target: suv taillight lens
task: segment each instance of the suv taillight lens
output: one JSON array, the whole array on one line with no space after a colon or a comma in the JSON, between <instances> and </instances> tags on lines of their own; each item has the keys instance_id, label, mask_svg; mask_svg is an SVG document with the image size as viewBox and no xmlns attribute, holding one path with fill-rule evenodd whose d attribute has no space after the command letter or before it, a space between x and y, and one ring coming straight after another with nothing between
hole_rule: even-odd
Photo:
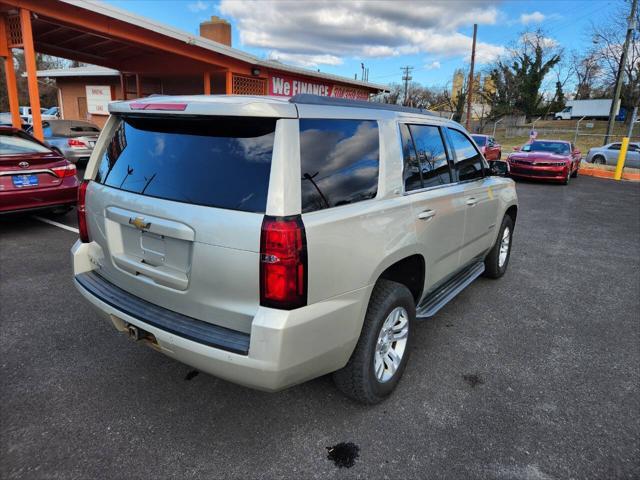
<instances>
[{"instance_id":1,"label":"suv taillight lens","mask_svg":"<svg viewBox=\"0 0 640 480\"><path fill-rule=\"evenodd\" d=\"M80 241L84 243L90 242L88 233L86 217L86 192L89 184L89 180L84 180L80 185L78 189L77 207L78 221L78 226Z\"/></svg>"},{"instance_id":2,"label":"suv taillight lens","mask_svg":"<svg viewBox=\"0 0 640 480\"><path fill-rule=\"evenodd\" d=\"M307 261L306 240L304 226L300 216L290 217L273 217L265 216L261 230L260 267L260 305L268 307L290 310L306 305L307 299Z\"/></svg>"}]
</instances>

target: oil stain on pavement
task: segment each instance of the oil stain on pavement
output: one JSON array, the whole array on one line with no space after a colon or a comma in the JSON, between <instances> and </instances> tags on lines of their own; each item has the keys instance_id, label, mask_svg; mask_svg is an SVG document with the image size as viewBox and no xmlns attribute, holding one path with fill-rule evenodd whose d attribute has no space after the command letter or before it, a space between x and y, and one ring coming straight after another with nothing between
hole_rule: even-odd
<instances>
[{"instance_id":1,"label":"oil stain on pavement","mask_svg":"<svg viewBox=\"0 0 640 480\"><path fill-rule=\"evenodd\" d=\"M357 445L351 442L344 443L344 442L331 447L326 447L328 452L327 458L333 461L338 468L351 468L355 463L356 458L358 458L360 449Z\"/></svg>"}]
</instances>

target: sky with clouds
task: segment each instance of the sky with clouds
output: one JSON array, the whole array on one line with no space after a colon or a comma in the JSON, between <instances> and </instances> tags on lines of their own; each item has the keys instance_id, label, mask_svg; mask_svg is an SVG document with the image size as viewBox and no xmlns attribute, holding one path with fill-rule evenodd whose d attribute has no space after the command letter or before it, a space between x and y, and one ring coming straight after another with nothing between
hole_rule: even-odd
<instances>
[{"instance_id":1,"label":"sky with clouds","mask_svg":"<svg viewBox=\"0 0 640 480\"><path fill-rule=\"evenodd\" d=\"M386 84L400 81L402 65L413 66L412 79L431 86L443 86L450 82L454 70L468 65L473 24L478 23L477 59L481 65L490 62L505 51L505 47L517 40L525 29L544 28L550 38L569 51L585 49L592 42L587 33L590 23L597 23L622 4L625 0L551 0L395 1L233 0L106 0L112 5L192 33L197 33L199 23L215 14L231 22L233 30L233 46L261 57L353 78L354 74L361 75L361 63L369 67L369 81Z\"/></svg>"}]
</instances>

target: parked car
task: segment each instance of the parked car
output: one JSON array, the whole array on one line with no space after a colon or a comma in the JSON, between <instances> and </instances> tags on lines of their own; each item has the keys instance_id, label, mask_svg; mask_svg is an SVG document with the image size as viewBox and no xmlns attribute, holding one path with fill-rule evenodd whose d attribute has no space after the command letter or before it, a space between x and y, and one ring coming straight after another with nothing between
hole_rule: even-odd
<instances>
[{"instance_id":1,"label":"parked car","mask_svg":"<svg viewBox=\"0 0 640 480\"><path fill-rule=\"evenodd\" d=\"M159 97L110 104L110 117L85 172L78 203L80 238L72 248L74 283L83 296L122 332L202 371L254 388L274 391L332 372L337 385L347 396L365 403L377 403L393 391L405 369L418 318L430 317L482 273L496 279L504 274L508 265L517 210L515 183L504 176L505 162L487 163L468 134L458 123L397 106L297 94L289 100L264 97L223 96Z\"/></svg>"},{"instance_id":2,"label":"parked car","mask_svg":"<svg viewBox=\"0 0 640 480\"><path fill-rule=\"evenodd\" d=\"M56 106L44 110L42 114L42 120L48 120L59 119L60 115L59 110L60 109Z\"/></svg>"},{"instance_id":3,"label":"parked car","mask_svg":"<svg viewBox=\"0 0 640 480\"><path fill-rule=\"evenodd\" d=\"M24 131L10 127L0 126L0 213L11 213L47 209L57 213L66 213L76 202L79 182L76 176L76 167L46 145Z\"/></svg>"},{"instance_id":4,"label":"parked car","mask_svg":"<svg viewBox=\"0 0 640 480\"><path fill-rule=\"evenodd\" d=\"M621 147L621 142L615 142L599 147L591 148L588 152L585 160L590 163L606 165L617 165ZM625 158L625 167L636 168L640 168L640 143L630 142L628 148Z\"/></svg>"},{"instance_id":5,"label":"parked car","mask_svg":"<svg viewBox=\"0 0 640 480\"><path fill-rule=\"evenodd\" d=\"M49 108L40 108L41 116L41 120L52 120L58 118L58 107L53 107ZM31 124L33 123L32 111L31 107L25 106L19 106L19 113L24 123Z\"/></svg>"},{"instance_id":6,"label":"parked car","mask_svg":"<svg viewBox=\"0 0 640 480\"><path fill-rule=\"evenodd\" d=\"M43 123L43 130L45 141L70 161L74 163L85 162L89 159L99 135L100 129L97 125L86 121L70 120L50 120Z\"/></svg>"},{"instance_id":7,"label":"parked car","mask_svg":"<svg viewBox=\"0 0 640 480\"><path fill-rule=\"evenodd\" d=\"M494 137L488 135L478 134L471 135L473 139L480 148L481 151L485 157L486 160L500 160L502 155L502 148L500 144L496 141Z\"/></svg>"},{"instance_id":8,"label":"parked car","mask_svg":"<svg viewBox=\"0 0 640 480\"><path fill-rule=\"evenodd\" d=\"M0 112L0 126L7 126L11 127L13 125L12 120L11 113L9 112ZM31 127L32 126L26 123L22 123L21 125L21 129L28 132L30 129Z\"/></svg>"},{"instance_id":9,"label":"parked car","mask_svg":"<svg viewBox=\"0 0 640 480\"><path fill-rule=\"evenodd\" d=\"M515 177L555 181L568 184L570 179L578 176L581 158L581 154L571 142L556 140L546 140L540 139L519 147L514 147L515 152L509 155L508 160L511 176Z\"/></svg>"}]
</instances>

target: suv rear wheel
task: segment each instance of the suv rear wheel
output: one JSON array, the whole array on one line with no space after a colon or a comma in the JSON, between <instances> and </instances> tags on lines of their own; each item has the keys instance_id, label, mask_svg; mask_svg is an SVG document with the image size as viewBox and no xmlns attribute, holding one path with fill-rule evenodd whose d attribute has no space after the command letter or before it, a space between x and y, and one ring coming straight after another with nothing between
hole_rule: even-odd
<instances>
[{"instance_id":1,"label":"suv rear wheel","mask_svg":"<svg viewBox=\"0 0 640 480\"><path fill-rule=\"evenodd\" d=\"M360 337L355 349L347 365L333 375L337 387L347 396L361 403L372 404L378 403L394 391L402 375L408 360L415 320L415 305L413 297L408 288L396 282L382 279L377 282L372 293Z\"/></svg>"}]
</instances>

